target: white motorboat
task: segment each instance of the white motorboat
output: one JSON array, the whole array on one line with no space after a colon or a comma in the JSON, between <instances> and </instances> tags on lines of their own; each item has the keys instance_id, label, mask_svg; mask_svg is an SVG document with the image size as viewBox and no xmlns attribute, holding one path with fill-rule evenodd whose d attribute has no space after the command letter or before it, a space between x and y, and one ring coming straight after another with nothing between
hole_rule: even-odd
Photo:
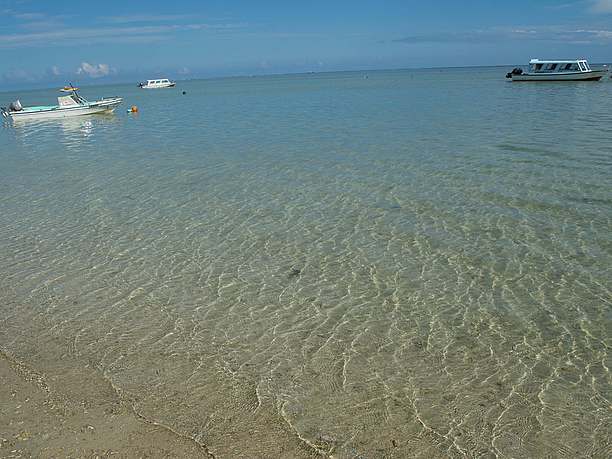
<instances>
[{"instance_id":1,"label":"white motorboat","mask_svg":"<svg viewBox=\"0 0 612 459\"><path fill-rule=\"evenodd\" d=\"M159 79L155 80L147 80L147 82L141 82L138 86L143 89L157 89L175 87L176 83L167 79Z\"/></svg>"},{"instance_id":2,"label":"white motorboat","mask_svg":"<svg viewBox=\"0 0 612 459\"><path fill-rule=\"evenodd\" d=\"M516 68L506 75L506 78L516 81L598 81L607 74L607 69L599 70L593 70L585 59L571 60L549 60L545 61L537 59L532 59L529 64L529 71L525 72L520 68Z\"/></svg>"},{"instance_id":3,"label":"white motorboat","mask_svg":"<svg viewBox=\"0 0 612 459\"><path fill-rule=\"evenodd\" d=\"M105 98L91 102L88 101L78 94L78 88L70 87L66 87L60 90L71 94L58 97L58 105L48 106L40 106L22 107L20 101L18 100L10 104L8 108L3 107L0 109L4 118L12 118L13 120L28 119L39 119L60 118L113 112L116 107L121 104L123 99L119 97Z\"/></svg>"}]
</instances>

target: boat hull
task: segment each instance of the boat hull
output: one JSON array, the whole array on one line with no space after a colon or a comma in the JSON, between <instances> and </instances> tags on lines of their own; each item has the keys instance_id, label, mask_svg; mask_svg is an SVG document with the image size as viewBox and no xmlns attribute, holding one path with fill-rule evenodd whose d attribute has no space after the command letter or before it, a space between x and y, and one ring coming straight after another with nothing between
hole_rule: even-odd
<instances>
[{"instance_id":1,"label":"boat hull","mask_svg":"<svg viewBox=\"0 0 612 459\"><path fill-rule=\"evenodd\" d=\"M142 90L143 89L157 89L170 88L175 87L176 83L169 83L169 84L146 86L148 85L144 85L140 86Z\"/></svg>"},{"instance_id":2,"label":"boat hull","mask_svg":"<svg viewBox=\"0 0 612 459\"><path fill-rule=\"evenodd\" d=\"M106 99L96 102L92 102L85 106L69 107L55 107L47 109L34 111L28 111L27 108L21 111L12 111L7 113L9 117L15 120L50 119L54 119L99 114L112 113L122 101L121 97L113 99Z\"/></svg>"},{"instance_id":3,"label":"boat hull","mask_svg":"<svg viewBox=\"0 0 612 459\"><path fill-rule=\"evenodd\" d=\"M584 72L578 72L538 74L533 73L513 74L512 79L513 82L526 82L524 81L539 82L566 81L599 81L607 74L607 70L596 70L598 71Z\"/></svg>"}]
</instances>

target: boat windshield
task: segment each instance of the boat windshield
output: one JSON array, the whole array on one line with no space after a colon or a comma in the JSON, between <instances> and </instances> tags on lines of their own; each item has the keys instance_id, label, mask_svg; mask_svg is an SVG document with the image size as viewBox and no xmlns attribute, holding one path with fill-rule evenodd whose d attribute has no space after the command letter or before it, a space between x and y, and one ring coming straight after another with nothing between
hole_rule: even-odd
<instances>
[{"instance_id":1,"label":"boat windshield","mask_svg":"<svg viewBox=\"0 0 612 459\"><path fill-rule=\"evenodd\" d=\"M146 86L147 85L157 85L164 84L168 84L171 82L167 79L159 79L157 80L147 80Z\"/></svg>"},{"instance_id":2,"label":"boat windshield","mask_svg":"<svg viewBox=\"0 0 612 459\"><path fill-rule=\"evenodd\" d=\"M84 99L75 92L74 91L71 95L58 97L58 105L61 107L70 107L79 105L87 103Z\"/></svg>"}]
</instances>

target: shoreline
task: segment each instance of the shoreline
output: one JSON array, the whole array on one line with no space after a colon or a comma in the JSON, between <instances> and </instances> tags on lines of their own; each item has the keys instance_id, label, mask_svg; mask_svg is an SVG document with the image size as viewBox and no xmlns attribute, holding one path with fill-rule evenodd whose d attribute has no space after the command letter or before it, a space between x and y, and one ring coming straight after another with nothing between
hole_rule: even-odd
<instances>
[{"instance_id":1,"label":"shoreline","mask_svg":"<svg viewBox=\"0 0 612 459\"><path fill-rule=\"evenodd\" d=\"M187 457L215 458L203 445L141 415L95 370L83 369L69 369L62 375L46 376L0 350L0 445L0 457Z\"/></svg>"}]
</instances>

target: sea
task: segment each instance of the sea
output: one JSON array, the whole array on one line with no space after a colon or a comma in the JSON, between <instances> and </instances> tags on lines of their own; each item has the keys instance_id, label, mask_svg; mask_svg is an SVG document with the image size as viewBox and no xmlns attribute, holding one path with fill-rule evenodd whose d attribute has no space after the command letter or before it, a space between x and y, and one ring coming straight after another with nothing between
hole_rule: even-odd
<instances>
[{"instance_id":1,"label":"sea","mask_svg":"<svg viewBox=\"0 0 612 459\"><path fill-rule=\"evenodd\" d=\"M89 368L141 419L202 445L203 457L460 458L611 457L612 428L612 80L580 83L512 83L503 78L510 67L318 73L179 81L174 89L142 90L135 85L84 86L79 93L88 99L119 95L124 101L114 114L44 121L0 122L0 354L48 378ZM0 93L1 106L19 98L24 106L54 104L56 89Z\"/></svg>"}]
</instances>

